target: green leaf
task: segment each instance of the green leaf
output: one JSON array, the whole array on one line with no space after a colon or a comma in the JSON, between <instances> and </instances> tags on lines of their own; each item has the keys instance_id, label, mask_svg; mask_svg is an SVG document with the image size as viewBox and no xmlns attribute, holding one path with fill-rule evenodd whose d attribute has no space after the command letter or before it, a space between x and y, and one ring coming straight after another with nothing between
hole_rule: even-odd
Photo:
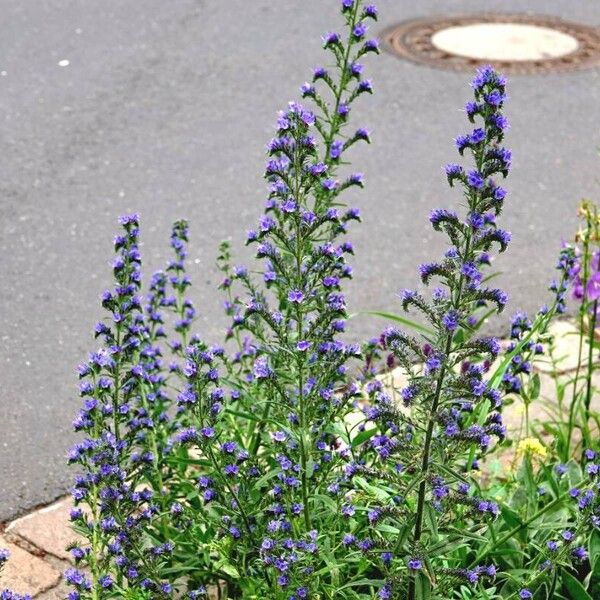
<instances>
[{"instance_id":1,"label":"green leaf","mask_svg":"<svg viewBox=\"0 0 600 600\"><path fill-rule=\"evenodd\" d=\"M518 487L515 491L510 499L510 507L517 511L524 508L528 504L529 497L527 493L523 487Z\"/></svg>"},{"instance_id":2,"label":"green leaf","mask_svg":"<svg viewBox=\"0 0 600 600\"><path fill-rule=\"evenodd\" d=\"M389 494L380 488L367 482L367 480L362 477L354 477L354 480L357 485L372 496L376 498L380 501L387 501L389 498Z\"/></svg>"},{"instance_id":3,"label":"green leaf","mask_svg":"<svg viewBox=\"0 0 600 600\"><path fill-rule=\"evenodd\" d=\"M215 566L215 570L220 570L231 578L235 580L240 578L239 572L237 570L235 566L229 563L224 560L218 562Z\"/></svg>"},{"instance_id":4,"label":"green leaf","mask_svg":"<svg viewBox=\"0 0 600 600\"><path fill-rule=\"evenodd\" d=\"M565 570L563 569L562 573L562 577L564 585L568 591L570 596L571 596L572 600L594 600L587 592L581 583L573 576Z\"/></svg>"},{"instance_id":5,"label":"green leaf","mask_svg":"<svg viewBox=\"0 0 600 600\"><path fill-rule=\"evenodd\" d=\"M501 513L502 517L509 527L511 529L518 527L522 527L523 523L518 513L511 508L507 504L502 504L501 509Z\"/></svg>"},{"instance_id":6,"label":"green leaf","mask_svg":"<svg viewBox=\"0 0 600 600\"><path fill-rule=\"evenodd\" d=\"M356 436L352 441L352 448L355 448L371 438L377 433L378 429L374 427L360 432Z\"/></svg>"},{"instance_id":7,"label":"green leaf","mask_svg":"<svg viewBox=\"0 0 600 600\"><path fill-rule=\"evenodd\" d=\"M583 479L583 475L582 470L579 464L572 459L567 462L567 474L571 487L575 487L580 484Z\"/></svg>"},{"instance_id":8,"label":"green leaf","mask_svg":"<svg viewBox=\"0 0 600 600\"><path fill-rule=\"evenodd\" d=\"M543 479L551 488L555 496L560 496L560 488L558 482L557 482L555 473L553 469L547 465L543 464L541 468L544 475Z\"/></svg>"},{"instance_id":9,"label":"green leaf","mask_svg":"<svg viewBox=\"0 0 600 600\"><path fill-rule=\"evenodd\" d=\"M392 313L381 311L364 311L356 314L365 314L382 318L393 321L400 324L425 334L433 337L436 333L431 329L423 325L405 317Z\"/></svg>"},{"instance_id":10,"label":"green leaf","mask_svg":"<svg viewBox=\"0 0 600 600\"><path fill-rule=\"evenodd\" d=\"M458 329L455 335L453 340L456 345L461 345L464 343L465 339L465 333L463 329Z\"/></svg>"},{"instance_id":11,"label":"green leaf","mask_svg":"<svg viewBox=\"0 0 600 600\"><path fill-rule=\"evenodd\" d=\"M530 457L526 454L524 458L522 466L525 485L528 496L528 501L536 497L537 489L532 463Z\"/></svg>"},{"instance_id":12,"label":"green leaf","mask_svg":"<svg viewBox=\"0 0 600 600\"><path fill-rule=\"evenodd\" d=\"M376 530L380 532L387 533L389 533L396 536L400 533L400 529L391 525L386 524L382 524L377 526Z\"/></svg>"},{"instance_id":13,"label":"green leaf","mask_svg":"<svg viewBox=\"0 0 600 600\"><path fill-rule=\"evenodd\" d=\"M354 587L358 587L369 586L379 587L383 582L379 579L361 579L356 581L345 584L337 589L338 592L342 590Z\"/></svg>"},{"instance_id":14,"label":"green leaf","mask_svg":"<svg viewBox=\"0 0 600 600\"><path fill-rule=\"evenodd\" d=\"M438 538L437 514L431 505L427 504L425 506L425 515L424 513L426 523L427 523L434 540Z\"/></svg>"},{"instance_id":15,"label":"green leaf","mask_svg":"<svg viewBox=\"0 0 600 600\"><path fill-rule=\"evenodd\" d=\"M600 532L597 530L593 530L588 541L589 561L593 570L596 575L600 573Z\"/></svg>"},{"instance_id":16,"label":"green leaf","mask_svg":"<svg viewBox=\"0 0 600 600\"><path fill-rule=\"evenodd\" d=\"M415 580L415 584L416 600L429 600L432 598L431 591L431 584L428 578L425 574L421 573L417 573Z\"/></svg>"},{"instance_id":17,"label":"green leaf","mask_svg":"<svg viewBox=\"0 0 600 600\"><path fill-rule=\"evenodd\" d=\"M539 397L540 393L541 383L540 377L538 373L536 373L531 377L530 398L531 401L535 400Z\"/></svg>"}]
</instances>

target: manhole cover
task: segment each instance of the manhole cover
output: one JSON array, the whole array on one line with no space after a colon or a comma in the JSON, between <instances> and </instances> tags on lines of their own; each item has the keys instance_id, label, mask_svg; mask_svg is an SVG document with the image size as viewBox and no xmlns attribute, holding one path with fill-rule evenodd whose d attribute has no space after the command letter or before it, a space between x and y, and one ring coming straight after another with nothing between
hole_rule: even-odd
<instances>
[{"instance_id":1,"label":"manhole cover","mask_svg":"<svg viewBox=\"0 0 600 600\"><path fill-rule=\"evenodd\" d=\"M475 66L491 63L504 72L521 74L567 71L600 66L600 29L566 21L556 18L517 14L485 14L481 15L424 18L405 22L388 30L385 35L387 46L394 53L412 61L436 67L458 70L472 70Z\"/></svg>"}]
</instances>

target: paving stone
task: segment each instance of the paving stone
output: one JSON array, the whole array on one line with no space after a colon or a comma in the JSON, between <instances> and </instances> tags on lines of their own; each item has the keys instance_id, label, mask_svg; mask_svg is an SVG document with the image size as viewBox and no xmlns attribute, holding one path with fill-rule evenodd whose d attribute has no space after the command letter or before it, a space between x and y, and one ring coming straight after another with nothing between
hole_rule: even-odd
<instances>
[{"instance_id":1,"label":"paving stone","mask_svg":"<svg viewBox=\"0 0 600 600\"><path fill-rule=\"evenodd\" d=\"M40 558L31 554L0 536L0 547L6 548L10 551L11 555L0 577L0 589L8 588L17 593L35 595L43 591L50 589L58 583L61 577L60 572Z\"/></svg>"},{"instance_id":2,"label":"paving stone","mask_svg":"<svg viewBox=\"0 0 600 600\"><path fill-rule=\"evenodd\" d=\"M70 556L65 547L74 541L79 541L83 539L71 529L69 523L69 512L72 505L70 498L65 498L57 502L14 521L7 527L6 534L13 538L17 536L22 539L45 552L66 560L70 560Z\"/></svg>"},{"instance_id":3,"label":"paving stone","mask_svg":"<svg viewBox=\"0 0 600 600\"><path fill-rule=\"evenodd\" d=\"M35 600L63 600L67 598L68 594L73 588L69 586L63 581L55 587L49 590L44 592L38 596L36 596Z\"/></svg>"}]
</instances>

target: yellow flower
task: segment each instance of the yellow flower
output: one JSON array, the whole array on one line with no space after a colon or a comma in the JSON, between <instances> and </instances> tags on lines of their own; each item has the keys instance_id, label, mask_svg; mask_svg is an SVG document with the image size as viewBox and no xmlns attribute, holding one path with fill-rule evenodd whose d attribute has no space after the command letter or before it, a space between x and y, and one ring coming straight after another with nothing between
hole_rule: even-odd
<instances>
[{"instance_id":1,"label":"yellow flower","mask_svg":"<svg viewBox=\"0 0 600 600\"><path fill-rule=\"evenodd\" d=\"M536 438L529 437L520 441L517 448L517 454L523 455L528 454L532 457L536 457L545 458L548 456L548 452L545 446L542 445L540 441Z\"/></svg>"}]
</instances>

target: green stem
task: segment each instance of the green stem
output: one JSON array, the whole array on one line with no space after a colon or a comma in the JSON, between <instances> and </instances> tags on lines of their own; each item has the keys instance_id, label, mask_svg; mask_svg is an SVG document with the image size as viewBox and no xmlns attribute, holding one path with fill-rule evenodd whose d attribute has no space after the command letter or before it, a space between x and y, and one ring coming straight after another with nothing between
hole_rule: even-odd
<instances>
[{"instance_id":1,"label":"green stem","mask_svg":"<svg viewBox=\"0 0 600 600\"><path fill-rule=\"evenodd\" d=\"M99 577L98 560L101 554L100 548L98 546L98 517L97 510L98 496L97 487L94 486L92 497L92 507L91 505L93 524L92 539L91 543L92 547L92 559L90 566L92 574L92 600L99 600Z\"/></svg>"},{"instance_id":2,"label":"green stem","mask_svg":"<svg viewBox=\"0 0 600 600\"><path fill-rule=\"evenodd\" d=\"M591 442L590 437L589 426L591 399L593 386L592 383L592 377L594 369L593 364L593 355L595 336L595 332L597 320L598 300L596 299L593 304L592 309L592 317L589 325L588 338L588 356L586 380L585 415L584 413L584 436L587 446Z\"/></svg>"},{"instance_id":3,"label":"green stem","mask_svg":"<svg viewBox=\"0 0 600 600\"><path fill-rule=\"evenodd\" d=\"M429 470L430 450L435 423L435 418L441 395L446 369L445 364L441 369L437 382L435 393L428 422L425 439L421 464L421 471L422 479L419 486L416 517L413 540L416 545L419 542L422 534L422 529L427 483L427 474ZM446 357L450 351L452 340L452 334L448 334L446 345ZM414 599L414 586L411 581L411 586L409 589L409 600Z\"/></svg>"},{"instance_id":4,"label":"green stem","mask_svg":"<svg viewBox=\"0 0 600 600\"><path fill-rule=\"evenodd\" d=\"M429 471L431 445L436 419L437 410L440 402L442 389L446 372L446 363L452 347L453 335L451 331L447 336L445 347L445 362L440 371L438 378L434 397L428 421L423 451L421 467L421 473L422 479L419 486L416 516L413 539L414 545L418 544L422 535L426 492L427 488L427 475ZM461 273L458 284L454 306L458 309L462 297L464 278ZM414 600L415 596L415 577L410 579L408 594L408 600ZM467 235L465 250L465 257L469 254L471 241L470 234Z\"/></svg>"},{"instance_id":5,"label":"green stem","mask_svg":"<svg viewBox=\"0 0 600 600\"><path fill-rule=\"evenodd\" d=\"M247 515L244 509L243 505L240 501L238 496L233 488L225 476L222 476L222 481L232 496L235 502L237 510L238 510L246 528L251 538L253 537L253 532ZM221 473L221 468L219 462L216 458L210 445L207 445L208 453L210 459L215 469L215 473Z\"/></svg>"},{"instance_id":6,"label":"green stem","mask_svg":"<svg viewBox=\"0 0 600 600\"><path fill-rule=\"evenodd\" d=\"M446 339L444 361L438 377L432 405L429 413L421 464L421 475L422 479L419 485L415 523L413 537L413 545L418 547L423 531L423 522L430 461L431 446L436 420L437 410L440 402L443 385L447 370L447 366L452 348L453 333L449 332ZM455 294L452 304L456 310L460 310L460 305L463 295L464 275L461 273L457 283ZM471 247L471 234L469 230L465 236L465 242L464 251L461 258L464 263L470 259ZM416 588L416 577L411 577L409 581L408 594L408 600L415 600ZM481 171L483 162L484 152L481 150L473 152L477 169ZM477 203L477 193L469 195L469 210L473 210Z\"/></svg>"},{"instance_id":7,"label":"green stem","mask_svg":"<svg viewBox=\"0 0 600 600\"><path fill-rule=\"evenodd\" d=\"M350 30L350 34L341 66L341 74L340 83L335 96L335 101L333 115L330 125L330 131L325 143L326 154L325 159L328 165L330 162L330 151L332 142L334 137L339 130L340 119L338 113L342 94L345 89L349 79L348 69L351 50L353 45L352 36L352 32L356 23L359 9L360 3L356 2L352 14Z\"/></svg>"},{"instance_id":8,"label":"green stem","mask_svg":"<svg viewBox=\"0 0 600 600\"><path fill-rule=\"evenodd\" d=\"M113 409L113 419L114 433L117 441L120 441L119 414L119 396L121 387L120 384L120 379L121 347L121 328L119 322L116 327L116 345L118 352L115 365L114 384L114 389L112 401Z\"/></svg>"}]
</instances>

